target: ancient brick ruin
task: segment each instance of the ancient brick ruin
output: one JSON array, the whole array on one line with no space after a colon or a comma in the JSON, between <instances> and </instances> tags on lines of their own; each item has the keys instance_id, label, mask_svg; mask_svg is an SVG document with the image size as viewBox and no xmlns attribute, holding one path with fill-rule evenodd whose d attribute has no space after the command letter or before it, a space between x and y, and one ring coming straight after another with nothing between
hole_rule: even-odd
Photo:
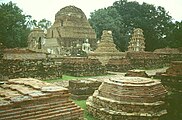
<instances>
[{"instance_id":1,"label":"ancient brick ruin","mask_svg":"<svg viewBox=\"0 0 182 120\"><path fill-rule=\"evenodd\" d=\"M134 29L134 34L133 32L132 37L129 43L128 50L128 51L133 52L138 52L141 51L139 52L144 51L145 47L145 42L144 41L145 39L143 34L143 30L139 28L135 28L137 29Z\"/></svg>"},{"instance_id":2,"label":"ancient brick ruin","mask_svg":"<svg viewBox=\"0 0 182 120\"><path fill-rule=\"evenodd\" d=\"M98 88L101 84L101 82L95 81L92 79L93 80L87 79L83 80L85 79L81 80L75 80L69 81L69 90L71 94L71 98L77 100L85 100L94 93L94 91L98 89Z\"/></svg>"},{"instance_id":3,"label":"ancient brick ruin","mask_svg":"<svg viewBox=\"0 0 182 120\"><path fill-rule=\"evenodd\" d=\"M167 98L166 100L168 103L168 109L169 113L167 117L169 119L178 120L182 119L182 101L181 102L182 98L182 61L173 61L170 66L166 71L165 73L158 73L157 75L161 80L163 84L170 93Z\"/></svg>"},{"instance_id":4,"label":"ancient brick ruin","mask_svg":"<svg viewBox=\"0 0 182 120\"><path fill-rule=\"evenodd\" d=\"M96 36L95 32L90 25L84 13L81 9L74 6L66 6L58 11L55 16L55 21L53 25L47 30L46 43L45 42L46 49L48 49L52 50L54 54L62 54L65 52L68 54L73 54L71 53L77 52L81 49L81 45L83 44L86 39L88 39L92 49L95 49L96 47Z\"/></svg>"},{"instance_id":5,"label":"ancient brick ruin","mask_svg":"<svg viewBox=\"0 0 182 120\"><path fill-rule=\"evenodd\" d=\"M43 79L50 79L61 78L62 76L61 64L56 64L54 61L49 58L46 58L46 54L42 53L37 53L29 50L19 49L8 49L4 51L3 59L0 60L0 75L5 77L12 78L30 77L34 78Z\"/></svg>"},{"instance_id":6,"label":"ancient brick ruin","mask_svg":"<svg viewBox=\"0 0 182 120\"><path fill-rule=\"evenodd\" d=\"M91 59L84 57L67 57L69 58L64 58L62 62L62 69L64 74L74 76L93 76L104 75L106 74L106 70L105 70L104 66L102 66L100 61L97 59Z\"/></svg>"},{"instance_id":7,"label":"ancient brick ruin","mask_svg":"<svg viewBox=\"0 0 182 120\"><path fill-rule=\"evenodd\" d=\"M109 81L102 83L98 90L95 91L93 95L88 98L86 103L88 112L92 114L92 115L100 120L150 120L158 120L163 117L167 114L165 102L164 103L165 96L167 92L159 80L154 80L149 78L133 77L117 77L115 78L111 78Z\"/></svg>"},{"instance_id":8,"label":"ancient brick ruin","mask_svg":"<svg viewBox=\"0 0 182 120\"><path fill-rule=\"evenodd\" d=\"M39 52L44 52L44 48L43 50L45 43L45 34L43 30L39 28L34 28L31 32L28 37L28 49Z\"/></svg>"},{"instance_id":9,"label":"ancient brick ruin","mask_svg":"<svg viewBox=\"0 0 182 120\"><path fill-rule=\"evenodd\" d=\"M17 119L26 120L75 120L83 120L83 110L74 103L73 102L69 100L69 96L68 89L58 86L53 85L49 83L43 82L39 80L30 78L20 78L18 79L11 79L7 81L3 84L1 82L0 87L0 119L3 120L13 120Z\"/></svg>"},{"instance_id":10,"label":"ancient brick ruin","mask_svg":"<svg viewBox=\"0 0 182 120\"><path fill-rule=\"evenodd\" d=\"M96 59L95 58L99 59L100 63L101 61L103 66L104 65L108 63L109 59L114 58L122 58L126 55L124 53L120 52L116 49L116 45L115 45L113 40L112 31L110 31L104 30L102 35L101 38L100 43L98 45L97 49L93 52L89 54L89 58L94 59L92 58Z\"/></svg>"},{"instance_id":11,"label":"ancient brick ruin","mask_svg":"<svg viewBox=\"0 0 182 120\"><path fill-rule=\"evenodd\" d=\"M146 52L127 52L125 58L114 58L110 59L108 63L106 65L107 70L114 71L125 72L132 69L139 69L139 68L143 69L160 68L169 65L171 61L177 61L182 60L182 53L164 53Z\"/></svg>"}]
</instances>

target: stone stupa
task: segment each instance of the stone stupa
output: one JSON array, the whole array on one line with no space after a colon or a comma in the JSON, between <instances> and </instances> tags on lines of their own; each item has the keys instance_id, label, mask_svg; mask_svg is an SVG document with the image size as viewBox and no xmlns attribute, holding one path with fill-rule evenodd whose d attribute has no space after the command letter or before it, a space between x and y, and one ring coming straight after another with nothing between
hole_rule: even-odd
<instances>
[{"instance_id":1,"label":"stone stupa","mask_svg":"<svg viewBox=\"0 0 182 120\"><path fill-rule=\"evenodd\" d=\"M145 40L143 33L143 30L139 28L136 28L135 30L134 28L134 32L132 36L130 43L129 41L128 51L131 52L143 52L145 48L145 44L144 40Z\"/></svg>"},{"instance_id":2,"label":"stone stupa","mask_svg":"<svg viewBox=\"0 0 182 120\"><path fill-rule=\"evenodd\" d=\"M118 52L120 51L116 49L116 45L115 45L113 40L112 31L109 31L105 30L101 33L103 33L101 37L101 40L99 41L97 49L93 52L89 54L89 58L95 58L100 59L98 60L102 62L102 65L104 65L108 63L109 59L114 58L120 58L124 57L124 53L120 52Z\"/></svg>"}]
</instances>

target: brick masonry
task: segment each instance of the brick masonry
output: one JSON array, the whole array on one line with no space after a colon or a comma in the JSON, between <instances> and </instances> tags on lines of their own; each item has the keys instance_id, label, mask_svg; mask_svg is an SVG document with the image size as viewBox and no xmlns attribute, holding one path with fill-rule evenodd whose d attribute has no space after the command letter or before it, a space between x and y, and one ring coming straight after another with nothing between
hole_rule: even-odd
<instances>
[{"instance_id":1,"label":"brick masonry","mask_svg":"<svg viewBox=\"0 0 182 120\"><path fill-rule=\"evenodd\" d=\"M166 90L163 86L160 81L156 80L153 80L149 78L133 77L119 77L115 78L112 78L106 82L102 83L98 90L95 91L93 95L88 98L86 103L88 112L92 114L92 115L100 120L127 120L125 119L132 120L158 120L163 117L167 114L166 107L166 105L164 101L167 91Z\"/></svg>"},{"instance_id":2,"label":"brick masonry","mask_svg":"<svg viewBox=\"0 0 182 120\"><path fill-rule=\"evenodd\" d=\"M94 91L98 89L101 84L102 83L95 80L90 78L90 79L79 80L75 80L69 81L69 90L71 94L71 98L73 99L80 100L85 100L94 93Z\"/></svg>"},{"instance_id":3,"label":"brick masonry","mask_svg":"<svg viewBox=\"0 0 182 120\"><path fill-rule=\"evenodd\" d=\"M18 79L11 79L7 81L3 84L1 82L0 89L0 120L12 120L16 119L27 120L38 120L42 119L47 120L78 120L83 120L83 110L74 103L69 100L70 93L69 95L68 89L58 86L53 85L49 83L43 82L39 80L30 78L20 78Z\"/></svg>"}]
</instances>

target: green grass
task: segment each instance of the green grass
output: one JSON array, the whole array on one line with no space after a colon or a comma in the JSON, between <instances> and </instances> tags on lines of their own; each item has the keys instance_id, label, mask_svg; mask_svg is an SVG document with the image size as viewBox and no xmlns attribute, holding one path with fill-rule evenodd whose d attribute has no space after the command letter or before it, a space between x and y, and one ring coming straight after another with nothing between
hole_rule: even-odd
<instances>
[{"instance_id":1,"label":"green grass","mask_svg":"<svg viewBox=\"0 0 182 120\"><path fill-rule=\"evenodd\" d=\"M48 79L43 81L48 82L50 83L62 81L67 80L77 80L86 78L99 77L97 76L89 76L77 77L65 75L63 75L62 78L54 79ZM112 74L108 74L106 75L100 75L103 76L108 76Z\"/></svg>"},{"instance_id":2,"label":"green grass","mask_svg":"<svg viewBox=\"0 0 182 120\"><path fill-rule=\"evenodd\" d=\"M44 81L52 83L53 82L57 82L67 80L75 80L83 78L84 77L77 77L65 75L63 75L62 78L55 79L51 79L45 80Z\"/></svg>"},{"instance_id":3,"label":"green grass","mask_svg":"<svg viewBox=\"0 0 182 120\"><path fill-rule=\"evenodd\" d=\"M88 120L99 120L95 118L87 112L86 107L86 100L73 100L75 103L83 109L84 109L84 118L86 118Z\"/></svg>"}]
</instances>

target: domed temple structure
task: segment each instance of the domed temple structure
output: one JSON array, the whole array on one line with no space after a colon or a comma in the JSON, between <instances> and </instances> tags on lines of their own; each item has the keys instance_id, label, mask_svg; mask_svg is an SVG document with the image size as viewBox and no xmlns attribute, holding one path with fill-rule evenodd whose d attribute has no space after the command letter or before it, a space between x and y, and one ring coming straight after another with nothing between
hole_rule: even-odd
<instances>
[{"instance_id":1,"label":"domed temple structure","mask_svg":"<svg viewBox=\"0 0 182 120\"><path fill-rule=\"evenodd\" d=\"M54 54L60 54L69 53L69 54L77 52L82 49L81 48L82 44L84 43L87 38L89 42L91 48L94 49L96 48L96 35L94 30L90 25L86 17L86 16L82 10L74 6L66 6L58 11L55 16L55 21L53 25L48 29L47 28L47 33L44 47L43 48L45 51Z\"/></svg>"},{"instance_id":2,"label":"domed temple structure","mask_svg":"<svg viewBox=\"0 0 182 120\"><path fill-rule=\"evenodd\" d=\"M143 30L139 28L135 28L137 29L134 29L134 33L133 34L130 43L129 41L128 51L132 51L130 52L134 51L135 52L144 51L145 47L145 41L144 43L145 38L144 40Z\"/></svg>"}]
</instances>

